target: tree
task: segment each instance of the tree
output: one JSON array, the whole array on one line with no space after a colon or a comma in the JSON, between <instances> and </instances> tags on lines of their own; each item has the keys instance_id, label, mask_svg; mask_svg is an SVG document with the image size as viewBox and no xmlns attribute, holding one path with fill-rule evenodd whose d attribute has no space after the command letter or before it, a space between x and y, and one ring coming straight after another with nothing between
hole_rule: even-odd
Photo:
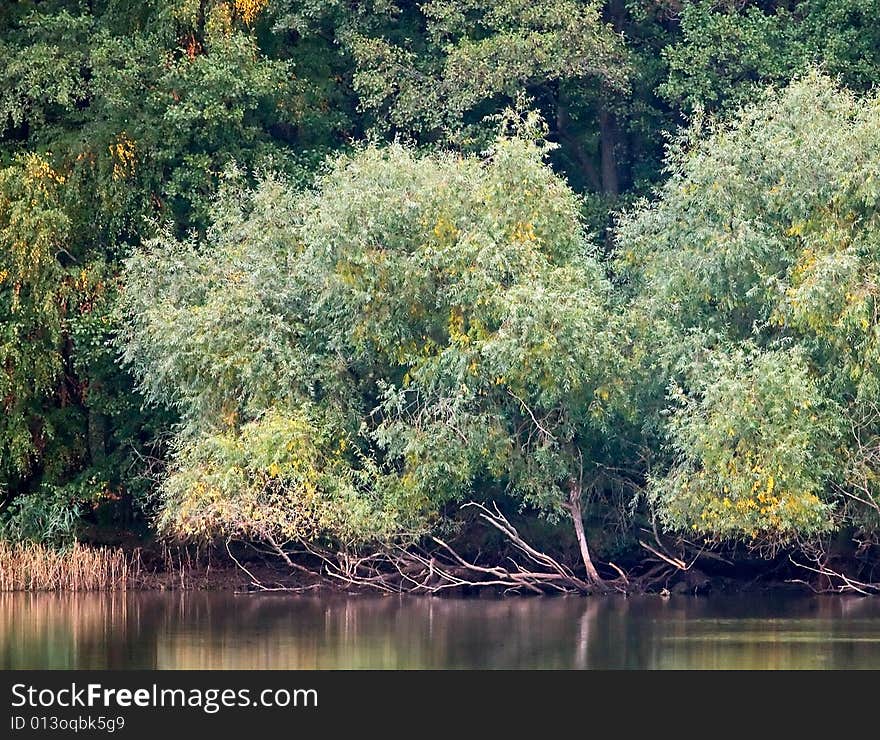
<instances>
[{"instance_id":1,"label":"tree","mask_svg":"<svg viewBox=\"0 0 880 740\"><path fill-rule=\"evenodd\" d=\"M680 5L680 37L663 49L662 54L668 65L668 78L660 89L661 94L687 113L698 108L731 110L746 102L767 84L784 84L816 64L853 89L865 91L875 85L880 67L877 30L872 21L880 8L875 0L802 0L798 2L777 1L756 3L688 0Z\"/></svg>"},{"instance_id":2,"label":"tree","mask_svg":"<svg viewBox=\"0 0 880 740\"><path fill-rule=\"evenodd\" d=\"M478 150L492 141L495 128L484 121L525 95L534 99L551 122L563 156L560 161L574 181L615 198L623 187L618 167L623 141L614 113L629 92L632 69L622 35L603 16L600 4L575 0L543 0L537 4L506 0L489 6L476 2L387 3L386 15L333 3L307 13L300 6L281 21L307 35L317 26L329 29L351 57L353 87L373 129L384 135L403 135L415 141Z\"/></svg>"},{"instance_id":3,"label":"tree","mask_svg":"<svg viewBox=\"0 0 880 740\"><path fill-rule=\"evenodd\" d=\"M747 344L708 351L704 362L692 368L687 387L674 390L669 432L674 458L671 468L650 482L650 498L668 529L699 533L722 541L743 538L755 544L774 545L801 537L809 538L832 529L831 504L827 485L838 464L833 455L840 436L839 409L823 396L802 355L796 350L758 351Z\"/></svg>"},{"instance_id":4,"label":"tree","mask_svg":"<svg viewBox=\"0 0 880 740\"><path fill-rule=\"evenodd\" d=\"M654 472L650 494L662 517L673 526L711 535L777 543L822 532L848 515L869 528L876 519L875 460L877 365L874 274L877 268L877 132L880 110L876 97L863 98L842 89L826 77L811 73L781 91L771 91L728 121L697 122L672 148L668 164L670 176L653 203L644 203L622 221L618 234L619 266L630 282L632 322L641 329L650 362L664 358L655 394L672 382L674 407L667 426L672 457ZM649 336L648 325L661 328Z\"/></svg>"},{"instance_id":5,"label":"tree","mask_svg":"<svg viewBox=\"0 0 880 740\"><path fill-rule=\"evenodd\" d=\"M325 538L355 546L377 539L389 542L425 531L445 503L479 496L479 485L508 486L523 503L553 516L567 509L576 528L588 581L599 581L584 534L581 507L596 480L597 462L606 443L615 358L608 307L609 287L580 225L578 197L544 163L547 148L538 139L536 118L529 116L516 135L500 137L484 157L447 154L419 155L401 145L363 148L336 161L311 192L299 193L269 178L249 197L236 190L221 201L206 242L180 242L166 234L127 261L125 355L148 398L177 406L184 421L171 474L163 484L166 524L184 534L196 527L251 536L268 520L274 540ZM330 510L312 514L305 499Z\"/></svg>"},{"instance_id":6,"label":"tree","mask_svg":"<svg viewBox=\"0 0 880 740\"><path fill-rule=\"evenodd\" d=\"M134 496L147 493L141 458L160 448L161 426L171 420L140 411L142 403L108 345L115 332L115 298L118 261L139 240L154 233L156 222L172 222L179 230L202 229L223 168L234 159L251 168L266 160L299 172L298 157L279 143L313 146L314 109L324 105L305 76L294 81L289 60L269 56L260 46L262 2L134 3L122 0L86 4L57 0L47 3L18 2L0 12L0 159L4 167L0 176L0 276L4 417L0 427L0 502L8 536L48 537L50 529L72 536L79 513L119 500L123 522L132 513ZM320 134L331 147L336 142L326 126Z\"/></svg>"},{"instance_id":7,"label":"tree","mask_svg":"<svg viewBox=\"0 0 880 740\"><path fill-rule=\"evenodd\" d=\"M58 417L47 419L40 414L41 403L55 391L56 380L63 367L61 326L67 292L56 257L64 242L69 222L57 203L57 185L64 180L45 160L33 155L0 172L0 252L4 256L0 279L0 364L4 369L0 381L0 393L4 411L0 425L0 492L8 499L22 479L26 479L42 457L41 452L58 437L53 422L62 421ZM72 452L62 441L56 465Z\"/></svg>"}]
</instances>

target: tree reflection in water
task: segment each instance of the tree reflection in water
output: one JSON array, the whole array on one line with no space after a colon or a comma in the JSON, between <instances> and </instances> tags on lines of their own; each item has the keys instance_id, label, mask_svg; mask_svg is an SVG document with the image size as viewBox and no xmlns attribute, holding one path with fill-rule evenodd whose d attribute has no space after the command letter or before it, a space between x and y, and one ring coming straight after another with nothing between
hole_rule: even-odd
<instances>
[{"instance_id":1,"label":"tree reflection in water","mask_svg":"<svg viewBox=\"0 0 880 740\"><path fill-rule=\"evenodd\" d=\"M0 593L0 666L4 668L199 668L776 668L875 667L880 665L880 604L871 599L809 598L762 594L703 598L536 598L472 599L259 595L148 592L68 595Z\"/></svg>"}]
</instances>

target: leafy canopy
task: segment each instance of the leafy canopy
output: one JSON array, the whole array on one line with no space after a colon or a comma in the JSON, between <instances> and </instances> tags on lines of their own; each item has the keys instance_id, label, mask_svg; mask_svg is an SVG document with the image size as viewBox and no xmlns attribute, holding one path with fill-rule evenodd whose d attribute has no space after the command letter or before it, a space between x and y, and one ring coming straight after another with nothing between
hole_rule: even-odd
<instances>
[{"instance_id":1,"label":"leafy canopy","mask_svg":"<svg viewBox=\"0 0 880 740\"><path fill-rule=\"evenodd\" d=\"M875 96L863 99L815 72L777 92L770 92L727 122L698 123L673 147L668 165L670 176L653 203L646 203L623 220L619 230L620 267L631 283L631 319L641 330L650 358L667 357L665 378L674 380L675 407L669 425L672 460L654 474L652 497L669 524L723 537L748 536L776 541L828 529L832 506L864 523L874 517L876 489L873 450L877 440L878 340L876 275L880 258L877 217L880 104ZM678 353L668 351L671 342L683 349Z\"/></svg>"},{"instance_id":2,"label":"leafy canopy","mask_svg":"<svg viewBox=\"0 0 880 740\"><path fill-rule=\"evenodd\" d=\"M161 236L126 262L124 357L149 399L175 405L184 419L171 472L163 483L166 526L185 534L261 534L285 540L323 536L349 543L422 532L445 502L472 495L476 479L510 487L524 501L554 514L600 448L614 366L608 306L609 288L580 223L578 198L546 165L536 119L531 115L514 134L501 136L485 156L421 155L401 145L365 148L336 160L311 191L299 192L270 177L251 193L240 190L233 177L205 242Z\"/></svg>"}]
</instances>

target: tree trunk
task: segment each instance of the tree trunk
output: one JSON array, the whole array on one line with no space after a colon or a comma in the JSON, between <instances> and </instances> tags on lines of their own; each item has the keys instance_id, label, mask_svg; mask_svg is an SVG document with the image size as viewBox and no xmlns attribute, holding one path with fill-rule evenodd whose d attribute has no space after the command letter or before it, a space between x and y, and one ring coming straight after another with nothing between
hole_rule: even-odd
<instances>
[{"instance_id":1,"label":"tree trunk","mask_svg":"<svg viewBox=\"0 0 880 740\"><path fill-rule=\"evenodd\" d=\"M584 149L576 134L571 131L571 121L568 109L567 97L562 89L559 89L557 94L556 115L556 130L559 143L565 147L567 152L581 169L584 178L591 190L598 192L602 187L601 178L594 162Z\"/></svg>"},{"instance_id":2,"label":"tree trunk","mask_svg":"<svg viewBox=\"0 0 880 740\"><path fill-rule=\"evenodd\" d=\"M626 137L611 109L612 100L618 97L612 90L605 90L598 98L599 114L600 153L602 188L603 192L612 198L616 198L621 190L621 166L624 160L621 150L626 142ZM624 33L627 26L627 9L625 0L608 0L604 5L604 16L610 23L615 32Z\"/></svg>"},{"instance_id":3,"label":"tree trunk","mask_svg":"<svg viewBox=\"0 0 880 740\"><path fill-rule=\"evenodd\" d=\"M616 159L615 161L617 142L617 127L613 115L603 107L599 113L602 189L605 194L615 198L619 193L619 180Z\"/></svg>"},{"instance_id":4,"label":"tree trunk","mask_svg":"<svg viewBox=\"0 0 880 740\"><path fill-rule=\"evenodd\" d=\"M585 567L587 575L587 579L590 583L597 584L601 583L602 579L599 575L592 561L589 550L584 530L581 505L581 490L579 485L574 481L572 481L570 487L568 508L571 514L583 563Z\"/></svg>"},{"instance_id":5,"label":"tree trunk","mask_svg":"<svg viewBox=\"0 0 880 740\"><path fill-rule=\"evenodd\" d=\"M106 448L107 428L107 417L103 414L92 409L88 409L87 424L87 443L91 462L96 465L100 465L106 460L107 454Z\"/></svg>"}]
</instances>

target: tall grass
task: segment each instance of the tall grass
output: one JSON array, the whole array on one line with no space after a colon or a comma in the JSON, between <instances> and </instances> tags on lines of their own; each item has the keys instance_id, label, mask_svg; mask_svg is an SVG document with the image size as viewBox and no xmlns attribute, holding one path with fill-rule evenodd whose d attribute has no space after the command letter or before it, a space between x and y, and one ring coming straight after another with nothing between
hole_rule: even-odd
<instances>
[{"instance_id":1,"label":"tall grass","mask_svg":"<svg viewBox=\"0 0 880 740\"><path fill-rule=\"evenodd\" d=\"M37 544L13 544L0 541L0 591L61 591L126 590L141 578L141 561L138 553L130 555L118 548L92 547L76 543L69 547L61 550Z\"/></svg>"}]
</instances>

